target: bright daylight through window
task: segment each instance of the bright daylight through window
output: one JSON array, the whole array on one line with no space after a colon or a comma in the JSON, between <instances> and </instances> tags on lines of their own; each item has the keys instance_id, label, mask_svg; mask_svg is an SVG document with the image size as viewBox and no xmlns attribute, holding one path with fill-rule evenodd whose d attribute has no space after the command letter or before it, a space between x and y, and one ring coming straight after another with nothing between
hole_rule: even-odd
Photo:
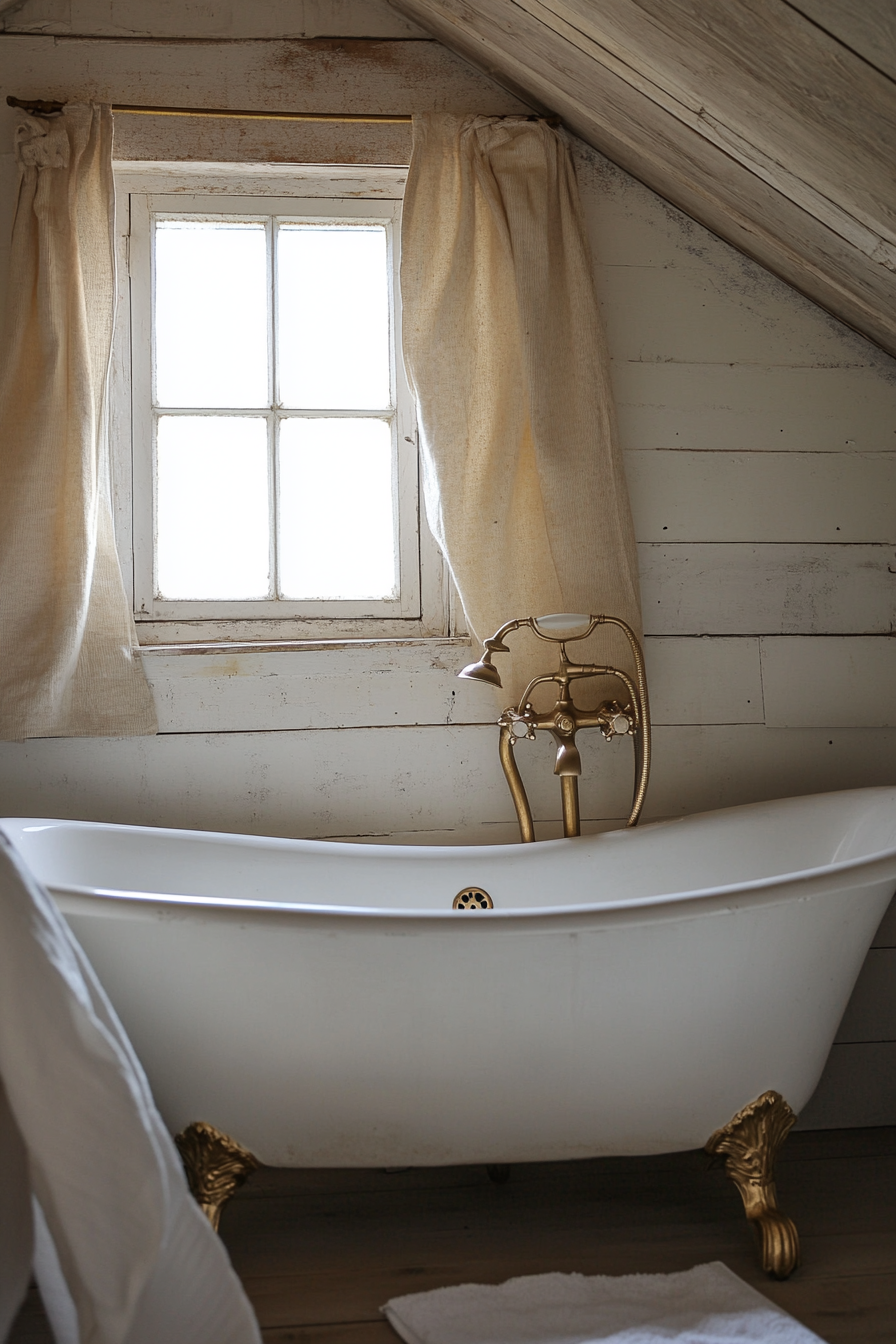
<instances>
[{"instance_id":1,"label":"bright daylight through window","mask_svg":"<svg viewBox=\"0 0 896 1344\"><path fill-rule=\"evenodd\" d=\"M158 596L172 599L395 598L396 584L392 476L387 259L384 226L160 218L155 221L155 328ZM274 272L272 315L269 311L269 271Z\"/></svg>"},{"instance_id":2,"label":"bright daylight through window","mask_svg":"<svg viewBox=\"0 0 896 1344\"><path fill-rule=\"evenodd\" d=\"M348 623L331 630L332 622L367 622L357 633L405 633L445 633L444 621L426 598L443 584L421 575L415 417L398 350L397 237L399 199L319 198L158 191L158 178L140 193L128 185L131 364L134 606L138 622L159 626L152 643L168 638L161 624L187 623L191 629L173 638L229 637L224 627L237 621L241 638L254 638L245 621L267 623L259 637L305 637L323 622L321 633L352 634Z\"/></svg>"}]
</instances>

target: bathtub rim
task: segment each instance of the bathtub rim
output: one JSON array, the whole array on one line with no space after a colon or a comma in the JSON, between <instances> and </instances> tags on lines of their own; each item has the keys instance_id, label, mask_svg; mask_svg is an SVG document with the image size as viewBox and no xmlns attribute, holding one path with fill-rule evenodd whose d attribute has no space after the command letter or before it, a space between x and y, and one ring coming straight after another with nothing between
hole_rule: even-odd
<instances>
[{"instance_id":1,"label":"bathtub rim","mask_svg":"<svg viewBox=\"0 0 896 1344\"><path fill-rule=\"evenodd\" d=\"M656 922L708 915L845 893L860 892L892 879L896 895L896 856L892 856L886 871L872 873L863 881L850 884L835 880L813 882L811 873L804 874L805 881L790 880L791 875L765 880L758 889L745 883L738 887L600 904L502 909L483 912L487 917L475 922L461 919L451 908L432 910L349 906L343 907L136 892L115 889L66 887L59 884L44 884L65 913L99 913L111 903L124 908L129 916L139 918L177 910L181 919L216 917L244 924L248 916L270 919L281 917L285 926L307 917L321 928L331 920L333 925L387 923L425 928L435 921L442 927L466 932L507 929L507 923L581 930L584 922L614 924Z\"/></svg>"},{"instance_id":2,"label":"bathtub rim","mask_svg":"<svg viewBox=\"0 0 896 1344\"><path fill-rule=\"evenodd\" d=\"M475 913L485 917L474 921L480 932L514 922L568 925L586 916L613 923L661 917L675 918L797 898L806 899L839 891L860 891L896 876L896 845L890 848L807 869L792 870L744 882L616 900L530 907L500 907ZM336 905L169 893L46 882L38 879L72 911L110 902L131 907L134 916L150 907L181 910L184 918L212 911L244 920L248 913L266 916L309 917L316 923L331 919L339 925L348 919L367 923L373 920L425 925L435 922L454 928L470 928L470 923L449 907L436 908ZM347 851L356 859L364 842L317 840L58 818L1 817L0 837L15 848L29 868L28 860L5 829L10 822L23 829L74 828L144 835L148 832L189 840L236 841L250 849L274 848L301 853L308 846L323 847L336 858ZM815 799L856 798L861 795L896 798L896 786L875 786L755 802L648 823L642 827L573 838L536 841L525 850L557 849L614 835L636 836L665 827L772 807L776 804L806 804ZM369 844L362 848L378 862L419 860L422 850L461 861L523 850L521 845L426 846ZM849 882L850 876L861 872L861 880Z\"/></svg>"}]
</instances>

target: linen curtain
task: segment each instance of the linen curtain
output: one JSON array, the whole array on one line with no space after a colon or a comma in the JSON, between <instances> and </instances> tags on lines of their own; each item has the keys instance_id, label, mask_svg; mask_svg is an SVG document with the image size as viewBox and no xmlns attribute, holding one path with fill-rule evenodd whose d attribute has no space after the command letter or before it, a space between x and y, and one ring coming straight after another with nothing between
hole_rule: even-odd
<instances>
[{"instance_id":1,"label":"linen curtain","mask_svg":"<svg viewBox=\"0 0 896 1344\"><path fill-rule=\"evenodd\" d=\"M48 120L24 115L15 134L20 183L12 238L10 276L0 375L0 738L17 740L38 736L121 736L156 732L153 698L142 669L133 619L123 585L112 528L105 401L115 302L111 112L108 107L74 105Z\"/></svg>"},{"instance_id":2,"label":"linen curtain","mask_svg":"<svg viewBox=\"0 0 896 1344\"><path fill-rule=\"evenodd\" d=\"M563 133L539 119L429 114L414 119L414 144L403 210L401 275L403 343L407 371L417 398L428 521L452 571L472 634L481 642L510 618L559 612L603 613L622 617L640 634L640 608L635 545L623 465L617 444L607 356L594 289L591 261L573 163ZM527 647L514 634L514 670L508 682L506 659L497 662L505 687L520 693L529 677L554 665L554 654L526 631ZM610 650L618 666L628 668L631 660L621 639ZM575 648L593 659L598 635Z\"/></svg>"}]
</instances>

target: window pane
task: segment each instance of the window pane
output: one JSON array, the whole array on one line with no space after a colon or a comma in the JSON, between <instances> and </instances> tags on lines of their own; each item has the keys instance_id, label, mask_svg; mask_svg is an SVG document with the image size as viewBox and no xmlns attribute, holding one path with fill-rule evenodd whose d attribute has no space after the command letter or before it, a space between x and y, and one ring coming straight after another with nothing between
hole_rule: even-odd
<instances>
[{"instance_id":1,"label":"window pane","mask_svg":"<svg viewBox=\"0 0 896 1344\"><path fill-rule=\"evenodd\" d=\"M268 404L268 331L266 230L263 223L161 220L155 223L155 347L157 404L163 407L262 407Z\"/></svg>"},{"instance_id":2,"label":"window pane","mask_svg":"<svg viewBox=\"0 0 896 1344\"><path fill-rule=\"evenodd\" d=\"M283 224L279 228L278 247L279 400L285 407L324 409L380 409L390 406L389 319L386 229L380 226L360 227L311 226Z\"/></svg>"},{"instance_id":3,"label":"window pane","mask_svg":"<svg viewBox=\"0 0 896 1344\"><path fill-rule=\"evenodd\" d=\"M232 417L160 416L157 435L157 596L170 599L248 599L269 597L269 514L267 424L262 417Z\"/></svg>"},{"instance_id":4,"label":"window pane","mask_svg":"<svg viewBox=\"0 0 896 1344\"><path fill-rule=\"evenodd\" d=\"M315 419L293 418L280 423L280 596L293 599L393 599L397 594L392 485L391 428L386 422L372 419Z\"/></svg>"}]
</instances>

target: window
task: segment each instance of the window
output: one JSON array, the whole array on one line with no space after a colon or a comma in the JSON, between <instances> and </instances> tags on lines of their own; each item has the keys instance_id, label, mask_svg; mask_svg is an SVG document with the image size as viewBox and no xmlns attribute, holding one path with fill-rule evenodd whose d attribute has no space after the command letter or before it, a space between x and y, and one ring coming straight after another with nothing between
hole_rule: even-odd
<instances>
[{"instance_id":1,"label":"window","mask_svg":"<svg viewBox=\"0 0 896 1344\"><path fill-rule=\"evenodd\" d=\"M192 166L189 173L157 167L118 173L119 226L127 250L113 383L119 526L126 574L132 574L135 615L142 643L447 634L448 616L444 574L420 511L415 420L399 350L398 229L403 172L380 169L366 176L332 169L297 171Z\"/></svg>"}]
</instances>

